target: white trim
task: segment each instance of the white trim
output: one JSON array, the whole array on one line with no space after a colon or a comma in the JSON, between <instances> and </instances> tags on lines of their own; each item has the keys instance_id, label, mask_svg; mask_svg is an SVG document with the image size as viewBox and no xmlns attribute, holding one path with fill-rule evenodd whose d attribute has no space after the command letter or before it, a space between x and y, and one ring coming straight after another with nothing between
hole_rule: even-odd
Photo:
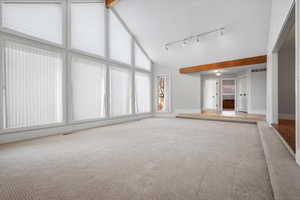
<instances>
[{"instance_id":1,"label":"white trim","mask_svg":"<svg viewBox=\"0 0 300 200\"><path fill-rule=\"evenodd\" d=\"M198 109L175 109L175 113L180 114L187 113L191 114L192 113L200 113L200 108Z\"/></svg>"},{"instance_id":2,"label":"white trim","mask_svg":"<svg viewBox=\"0 0 300 200\"><path fill-rule=\"evenodd\" d=\"M266 114L266 110L249 110L248 113L250 114L254 114L265 115Z\"/></svg>"},{"instance_id":3,"label":"white trim","mask_svg":"<svg viewBox=\"0 0 300 200\"><path fill-rule=\"evenodd\" d=\"M7 134L0 135L0 144L2 144L19 141L22 140L30 139L42 137L53 135L57 135L70 133L88 129L101 127L115 124L133 121L139 120L151 117L154 115L150 114L144 114L146 115L133 116L117 119L112 120L98 121L86 123L68 124L68 125L52 127L53 128L42 129L38 129L16 133L14 132Z\"/></svg>"},{"instance_id":4,"label":"white trim","mask_svg":"<svg viewBox=\"0 0 300 200\"><path fill-rule=\"evenodd\" d=\"M0 38L0 130L4 128L4 118L5 112L4 105L4 86L5 82L4 67L4 58L3 60L4 54L3 46L3 42Z\"/></svg>"},{"instance_id":5,"label":"white trim","mask_svg":"<svg viewBox=\"0 0 300 200\"><path fill-rule=\"evenodd\" d=\"M296 38L296 161L300 167L300 40L299 36L300 32L300 0L296 0L295 7L297 8L295 9L296 15L295 13L296 19L296 23L295 21L296 27L296 34L295 32Z\"/></svg>"}]
</instances>

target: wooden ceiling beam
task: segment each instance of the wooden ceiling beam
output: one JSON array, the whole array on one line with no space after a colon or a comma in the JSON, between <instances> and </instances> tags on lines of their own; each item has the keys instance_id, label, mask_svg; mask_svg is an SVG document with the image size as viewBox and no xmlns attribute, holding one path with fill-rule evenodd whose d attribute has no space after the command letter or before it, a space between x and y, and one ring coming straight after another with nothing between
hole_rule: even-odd
<instances>
[{"instance_id":1,"label":"wooden ceiling beam","mask_svg":"<svg viewBox=\"0 0 300 200\"><path fill-rule=\"evenodd\" d=\"M227 68L238 67L242 66L246 66L256 64L266 63L267 61L267 56L265 55L261 56L247 58L234 60L221 62L216 63L208 64L183 68L180 69L180 73L184 74L189 73L199 72L204 71L217 70Z\"/></svg>"},{"instance_id":2,"label":"wooden ceiling beam","mask_svg":"<svg viewBox=\"0 0 300 200\"><path fill-rule=\"evenodd\" d=\"M106 4L106 8L112 8L115 4L119 2L119 0L107 0L105 2Z\"/></svg>"}]
</instances>

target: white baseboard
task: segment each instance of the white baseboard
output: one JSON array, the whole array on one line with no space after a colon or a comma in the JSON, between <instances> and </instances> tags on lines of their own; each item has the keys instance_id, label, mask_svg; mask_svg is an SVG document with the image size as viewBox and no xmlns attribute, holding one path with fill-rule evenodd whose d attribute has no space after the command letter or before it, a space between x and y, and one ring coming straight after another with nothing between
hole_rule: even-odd
<instances>
[{"instance_id":1,"label":"white baseboard","mask_svg":"<svg viewBox=\"0 0 300 200\"><path fill-rule=\"evenodd\" d=\"M283 113L279 113L278 118L279 116L279 119L291 120L295 120L295 114L289 114Z\"/></svg>"},{"instance_id":2,"label":"white baseboard","mask_svg":"<svg viewBox=\"0 0 300 200\"><path fill-rule=\"evenodd\" d=\"M175 113L177 114L182 113L201 113L201 109L175 109Z\"/></svg>"},{"instance_id":3,"label":"white baseboard","mask_svg":"<svg viewBox=\"0 0 300 200\"><path fill-rule=\"evenodd\" d=\"M175 113L156 113L155 112L154 117L168 117L166 118L172 117L172 118L176 117L177 114Z\"/></svg>"},{"instance_id":4,"label":"white baseboard","mask_svg":"<svg viewBox=\"0 0 300 200\"><path fill-rule=\"evenodd\" d=\"M296 151L296 162L300 168L300 149L299 149L297 150Z\"/></svg>"},{"instance_id":5,"label":"white baseboard","mask_svg":"<svg viewBox=\"0 0 300 200\"><path fill-rule=\"evenodd\" d=\"M253 114L266 115L266 110L249 110L248 112L249 114Z\"/></svg>"},{"instance_id":6,"label":"white baseboard","mask_svg":"<svg viewBox=\"0 0 300 200\"><path fill-rule=\"evenodd\" d=\"M55 135L65 134L79 131L88 129L101 127L111 125L122 123L139 120L151 117L154 115L150 114L146 114L148 115L142 115L130 116L122 118L109 120L101 121L89 122L77 124L72 124L58 127L46 128L34 130L18 132L5 133L0 135L0 144L3 144L26 140L43 137Z\"/></svg>"}]
</instances>

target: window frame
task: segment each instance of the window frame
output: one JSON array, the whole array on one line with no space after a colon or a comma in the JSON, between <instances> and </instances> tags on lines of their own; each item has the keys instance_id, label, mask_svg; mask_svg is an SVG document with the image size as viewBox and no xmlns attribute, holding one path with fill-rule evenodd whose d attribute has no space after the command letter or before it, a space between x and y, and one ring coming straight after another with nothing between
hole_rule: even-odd
<instances>
[{"instance_id":1,"label":"window frame","mask_svg":"<svg viewBox=\"0 0 300 200\"><path fill-rule=\"evenodd\" d=\"M7 115L6 108L7 110L7 105L5 104L6 94L6 74L5 70L6 68L4 60L1 62L1 75L3 79L2 78L1 84L2 88L1 95L0 95L2 100L1 103L1 111L3 115L1 119L1 124L0 135L3 133L10 133L31 130L48 128L66 125L66 113L65 111L67 103L66 100L66 95L65 91L66 85L66 66L65 53L60 49L42 44L34 43L7 35L1 35L0 33L0 42L2 46L1 49L1 55L3 58L4 54L3 47L5 46L5 42L11 42L16 43L30 47L44 50L57 53L60 54L62 61L62 122L56 122L45 124L26 127L8 128L3 128L5 127L4 122L5 124L5 116Z\"/></svg>"},{"instance_id":2,"label":"window frame","mask_svg":"<svg viewBox=\"0 0 300 200\"><path fill-rule=\"evenodd\" d=\"M130 67L129 69L114 65L110 65L109 78L110 83L109 84L110 89L108 90L111 92L111 81L111 77L110 77L112 69L119 69L123 71L128 71L130 75L130 81L129 79L130 85L130 92L131 90L130 99L130 114L125 114L121 115L113 116L111 112L111 93L109 94L110 95L109 98L109 112L111 119L116 119L128 116L132 116L134 114L134 110L132 106L134 99L133 101L132 91L134 90L134 86L132 85L134 77L133 76L132 70Z\"/></svg>"},{"instance_id":3,"label":"window frame","mask_svg":"<svg viewBox=\"0 0 300 200\"><path fill-rule=\"evenodd\" d=\"M105 69L105 90L106 89L107 85L107 69L108 71L107 65L106 63L92 57L87 56L76 53L69 53L68 58L69 61L68 70L69 77L68 95L70 99L70 100L68 103L68 111L69 109L68 116L69 122L70 124L74 124L88 122L102 121L106 119L107 119L107 114L106 110L107 104L106 98L107 100L107 90L106 90L105 91L104 102L104 107L105 105L104 112L104 117L100 117L94 118L85 119L77 120L73 119L73 93L72 74L72 68L73 58L77 58L80 59L85 60L103 65L103 66Z\"/></svg>"},{"instance_id":4,"label":"window frame","mask_svg":"<svg viewBox=\"0 0 300 200\"><path fill-rule=\"evenodd\" d=\"M104 3L104 0L45 0L0 0L0 72L0 113L3 113L0 117L0 136L6 134L13 134L26 131L36 131L51 128L65 127L69 125L74 126L90 122L95 122L99 123L106 121L131 117L146 116L153 113L153 71L153 64L149 56L145 54L151 63L151 69L150 71L136 67L135 64L135 43L140 46L143 52L146 52L132 33L114 8L111 9L131 37L131 52L130 64L120 62L116 60L110 59L109 54L110 43L109 22L109 10L105 8L104 14L105 38L105 55L103 56L97 55L87 52L71 48L71 2L98 3ZM4 96L3 90L5 86L4 60L2 59L3 55L3 47L5 39L7 40L37 48L60 53L62 57L63 69L62 85L63 111L63 121L59 123L55 123L28 127L3 129L4 117ZM72 86L70 70L71 70L72 58L73 55L101 63L106 66L105 117L98 119L91 119L76 121L72 121L72 99L71 92ZM7 2L12 3L58 3L62 5L62 13L63 17L62 28L62 44L59 44L5 28L2 24L2 5ZM130 70L132 74L132 81L131 85L132 89L131 98L132 105L131 107L132 113L128 115L116 116L114 117L110 116L110 66L113 66ZM151 112L143 113L136 113L135 108L135 73L138 72L147 73L151 78L151 101Z\"/></svg>"},{"instance_id":5,"label":"window frame","mask_svg":"<svg viewBox=\"0 0 300 200\"><path fill-rule=\"evenodd\" d=\"M154 86L155 84L155 112L160 113L170 113L171 111L171 101L172 103L171 92L172 87L171 84L171 73L164 73L160 74L155 74L154 81L155 81ZM157 78L162 76L167 77L167 99L166 104L167 102L166 108L167 106L166 111L159 111L158 108L158 92L158 88L159 84Z\"/></svg>"},{"instance_id":6,"label":"window frame","mask_svg":"<svg viewBox=\"0 0 300 200\"><path fill-rule=\"evenodd\" d=\"M66 39L65 34L67 30L66 29L66 23L67 25L66 16L66 8L67 4L66 1L62 0L49 0L45 1L37 0L0 0L0 14L1 12L0 21L0 31L6 33L21 37L27 39L31 39L31 40L50 45L52 46L61 47L61 48L66 47ZM61 5L62 15L62 29L61 33L62 43L58 43L41 38L24 33L8 28L3 26L3 18L2 14L3 6L6 3L13 3L28 4L32 4L36 3L41 4L59 4Z\"/></svg>"},{"instance_id":7,"label":"window frame","mask_svg":"<svg viewBox=\"0 0 300 200\"><path fill-rule=\"evenodd\" d=\"M153 100L152 102L153 98L153 74L148 71L144 70L136 70L135 76L134 79L136 79L136 74L138 73L146 76L149 77L150 81L150 89L149 93L150 97L150 111L148 112L137 112L136 110L137 104L136 100L137 96L136 97L136 92L135 93L134 99L135 105L135 113L138 115L148 114L153 113ZM136 85L134 85L134 90L136 91Z\"/></svg>"},{"instance_id":8,"label":"window frame","mask_svg":"<svg viewBox=\"0 0 300 200\"><path fill-rule=\"evenodd\" d=\"M104 16L103 20L104 24L104 28L105 28L103 36L104 46L104 55L100 55L95 53L90 52L75 48L72 47L72 32L71 34L72 28L72 7L71 9L72 4L76 3L80 4L81 3L101 3L105 4L105 1L101 0L90 0L86 1L82 0L70 0L70 4L68 6L68 20L67 24L68 26L68 37L67 35L68 41L67 48L74 52L76 52L79 54L84 54L89 55L93 57L97 57L100 59L106 59L107 57L108 51L107 53L106 41L108 37L107 26L108 23L107 18L107 11L104 4Z\"/></svg>"}]
</instances>

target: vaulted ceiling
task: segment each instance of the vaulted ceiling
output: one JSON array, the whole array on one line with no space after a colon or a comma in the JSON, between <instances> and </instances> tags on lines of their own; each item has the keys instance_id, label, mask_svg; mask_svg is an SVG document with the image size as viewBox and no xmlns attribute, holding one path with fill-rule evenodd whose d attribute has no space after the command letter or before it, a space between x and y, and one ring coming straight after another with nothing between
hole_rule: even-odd
<instances>
[{"instance_id":1,"label":"vaulted ceiling","mask_svg":"<svg viewBox=\"0 0 300 200\"><path fill-rule=\"evenodd\" d=\"M271 0L122 0L114 7L118 12L154 62L160 65L172 67L181 67L190 66L222 61L262 55L266 54L269 28L269 23L271 4ZM212 35L201 38L199 44L193 44L183 47L180 46L172 47L167 51L163 48L164 44L171 41L183 39L186 37L217 28L224 27L226 27L224 36Z\"/></svg>"}]
</instances>

